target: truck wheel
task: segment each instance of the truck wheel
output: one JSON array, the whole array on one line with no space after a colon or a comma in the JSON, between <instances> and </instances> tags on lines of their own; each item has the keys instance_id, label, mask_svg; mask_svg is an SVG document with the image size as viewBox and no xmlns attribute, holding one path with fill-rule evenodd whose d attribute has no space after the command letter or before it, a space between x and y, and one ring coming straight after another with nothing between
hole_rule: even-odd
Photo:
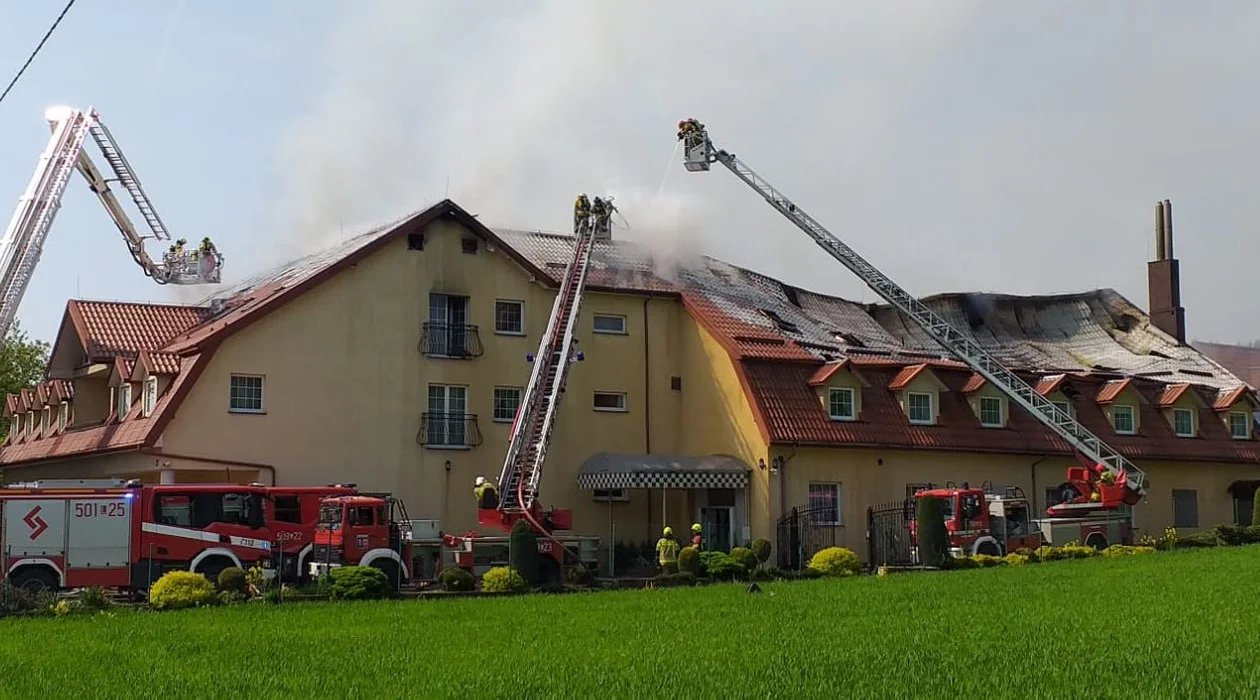
<instances>
[{"instance_id":1,"label":"truck wheel","mask_svg":"<svg viewBox=\"0 0 1260 700\"><path fill-rule=\"evenodd\" d=\"M1108 543L1106 537L1099 533L1093 533L1086 538L1085 545L1091 547L1096 550L1100 551L1108 547Z\"/></svg>"},{"instance_id":2,"label":"truck wheel","mask_svg":"<svg viewBox=\"0 0 1260 700\"><path fill-rule=\"evenodd\" d=\"M977 547L977 554L981 555L996 556L1001 556L1001 551L997 544L990 542L984 542Z\"/></svg>"},{"instance_id":3,"label":"truck wheel","mask_svg":"<svg viewBox=\"0 0 1260 700\"><path fill-rule=\"evenodd\" d=\"M371 566L383 572L388 580L389 588L392 592L397 592L399 589L400 570L395 561L388 560L373 562Z\"/></svg>"},{"instance_id":4,"label":"truck wheel","mask_svg":"<svg viewBox=\"0 0 1260 700\"><path fill-rule=\"evenodd\" d=\"M46 591L56 591L59 587L59 582L53 572L44 567L37 566L21 569L9 578L12 585L34 595Z\"/></svg>"},{"instance_id":5,"label":"truck wheel","mask_svg":"<svg viewBox=\"0 0 1260 700\"><path fill-rule=\"evenodd\" d=\"M219 574L224 570L235 566L231 561L221 558L211 558L204 562L197 568L197 572L204 576L217 586Z\"/></svg>"}]
</instances>

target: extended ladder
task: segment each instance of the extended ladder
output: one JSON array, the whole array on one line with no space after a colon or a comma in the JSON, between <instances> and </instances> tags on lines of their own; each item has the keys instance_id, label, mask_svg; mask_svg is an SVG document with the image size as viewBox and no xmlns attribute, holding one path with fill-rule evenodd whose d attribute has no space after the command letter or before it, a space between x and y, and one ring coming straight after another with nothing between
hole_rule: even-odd
<instances>
[{"instance_id":1,"label":"extended ladder","mask_svg":"<svg viewBox=\"0 0 1260 700\"><path fill-rule=\"evenodd\" d=\"M1144 494L1148 485L1145 473L995 359L972 338L960 332L918 299L911 295L837 238L731 153L715 147L702 124L693 120L679 137L684 139L684 166L690 172L709 171L711 162L719 162L759 194L772 206L813 239L816 243L860 278L885 301L912 319L937 342L1072 446L1086 467L1100 465L1126 486L1124 503L1134 506Z\"/></svg>"},{"instance_id":2,"label":"extended ladder","mask_svg":"<svg viewBox=\"0 0 1260 700\"><path fill-rule=\"evenodd\" d=\"M532 358L533 368L510 437L508 450L498 483L500 496L499 511L504 514L523 514L531 520L547 450L571 363L581 359L581 353L575 351L577 323L593 246L595 231L589 218L576 233L573 257L568 264L536 356Z\"/></svg>"}]
</instances>

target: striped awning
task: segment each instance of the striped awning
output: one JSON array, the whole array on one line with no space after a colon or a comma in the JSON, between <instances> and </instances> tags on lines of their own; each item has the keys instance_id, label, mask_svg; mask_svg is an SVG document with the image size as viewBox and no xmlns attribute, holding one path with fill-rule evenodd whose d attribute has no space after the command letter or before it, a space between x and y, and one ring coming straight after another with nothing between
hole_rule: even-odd
<instances>
[{"instance_id":1,"label":"striped awning","mask_svg":"<svg viewBox=\"0 0 1260 700\"><path fill-rule=\"evenodd\" d=\"M723 455L694 456L598 453L583 462L578 478L579 488L588 489L742 489L748 486L749 467L736 457Z\"/></svg>"}]
</instances>

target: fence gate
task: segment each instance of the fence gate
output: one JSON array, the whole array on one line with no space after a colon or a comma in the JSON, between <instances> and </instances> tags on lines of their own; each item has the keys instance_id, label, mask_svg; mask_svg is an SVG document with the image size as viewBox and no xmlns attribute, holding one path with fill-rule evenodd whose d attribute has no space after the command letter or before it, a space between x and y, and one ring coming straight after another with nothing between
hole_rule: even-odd
<instances>
[{"instance_id":1,"label":"fence gate","mask_svg":"<svg viewBox=\"0 0 1260 700\"><path fill-rule=\"evenodd\" d=\"M777 527L777 554L778 566L783 569L794 570L802 569L816 552L829 547L836 546L839 525L828 521L835 517L835 508L831 505L816 508L800 507L794 508L786 515L779 520Z\"/></svg>"},{"instance_id":2,"label":"fence gate","mask_svg":"<svg viewBox=\"0 0 1260 700\"><path fill-rule=\"evenodd\" d=\"M868 508L867 538L868 544L868 561L871 567L886 565L912 565L910 532L909 523L914 518L913 499L906 499L878 505Z\"/></svg>"}]
</instances>

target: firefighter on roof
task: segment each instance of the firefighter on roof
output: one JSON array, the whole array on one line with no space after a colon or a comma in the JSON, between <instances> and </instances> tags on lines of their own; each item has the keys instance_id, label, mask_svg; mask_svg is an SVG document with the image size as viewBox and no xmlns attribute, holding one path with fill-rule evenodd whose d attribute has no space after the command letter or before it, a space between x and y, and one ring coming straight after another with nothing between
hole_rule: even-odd
<instances>
[{"instance_id":1,"label":"firefighter on roof","mask_svg":"<svg viewBox=\"0 0 1260 700\"><path fill-rule=\"evenodd\" d=\"M581 231L582 227L588 223L591 213L591 204L585 193L581 193L576 199L574 209L574 232L577 233Z\"/></svg>"},{"instance_id":2,"label":"firefighter on roof","mask_svg":"<svg viewBox=\"0 0 1260 700\"><path fill-rule=\"evenodd\" d=\"M474 495L480 509L493 509L498 507L498 496L495 487L491 484L481 475L475 478Z\"/></svg>"},{"instance_id":3,"label":"firefighter on roof","mask_svg":"<svg viewBox=\"0 0 1260 700\"><path fill-rule=\"evenodd\" d=\"M671 573L677 569L679 549L679 545L673 535L673 531L671 527L666 526L663 530L662 536L658 541L656 545L656 551L658 555L658 560L663 573Z\"/></svg>"}]
</instances>

